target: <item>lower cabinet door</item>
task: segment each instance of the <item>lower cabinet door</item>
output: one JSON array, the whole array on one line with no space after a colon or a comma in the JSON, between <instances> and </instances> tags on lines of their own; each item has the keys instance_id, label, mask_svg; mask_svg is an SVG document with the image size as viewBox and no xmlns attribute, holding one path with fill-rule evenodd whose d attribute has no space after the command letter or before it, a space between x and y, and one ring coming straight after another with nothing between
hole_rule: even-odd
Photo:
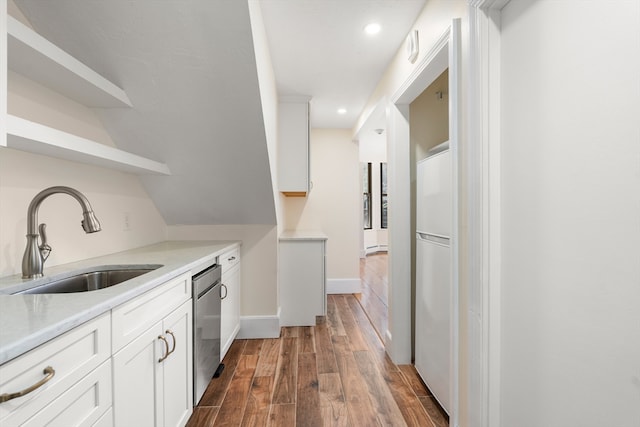
<instances>
[{"instance_id":1,"label":"lower cabinet door","mask_svg":"<svg viewBox=\"0 0 640 427\"><path fill-rule=\"evenodd\" d=\"M192 366L192 304L190 299L114 355L114 418L116 427L184 427L192 413L193 399Z\"/></svg>"},{"instance_id":2,"label":"lower cabinet door","mask_svg":"<svg viewBox=\"0 0 640 427\"><path fill-rule=\"evenodd\" d=\"M185 426L192 412L193 402L192 347L192 302L188 301L169 315L163 321L163 333L170 345L170 354L160 365L163 375L163 383L164 387L162 407L164 411L164 420L163 425L167 427Z\"/></svg>"},{"instance_id":3,"label":"lower cabinet door","mask_svg":"<svg viewBox=\"0 0 640 427\"><path fill-rule=\"evenodd\" d=\"M163 386L162 372L159 368L159 361L166 351L166 344L157 338L163 334L162 323L159 322L123 348L113 356L114 402L114 418L116 426L154 427L163 425L161 404L156 402L156 396L162 396Z\"/></svg>"},{"instance_id":4,"label":"lower cabinet door","mask_svg":"<svg viewBox=\"0 0 640 427\"><path fill-rule=\"evenodd\" d=\"M111 407L97 422L92 425L92 427L115 427L114 421L113 418L113 410Z\"/></svg>"},{"instance_id":5,"label":"lower cabinet door","mask_svg":"<svg viewBox=\"0 0 640 427\"><path fill-rule=\"evenodd\" d=\"M113 422L111 418L104 417L111 407L112 401L111 378L111 363L109 359L86 376L27 421L21 426L30 427L48 426L55 427L91 427L100 420L104 421L103 426L112 426Z\"/></svg>"}]
</instances>

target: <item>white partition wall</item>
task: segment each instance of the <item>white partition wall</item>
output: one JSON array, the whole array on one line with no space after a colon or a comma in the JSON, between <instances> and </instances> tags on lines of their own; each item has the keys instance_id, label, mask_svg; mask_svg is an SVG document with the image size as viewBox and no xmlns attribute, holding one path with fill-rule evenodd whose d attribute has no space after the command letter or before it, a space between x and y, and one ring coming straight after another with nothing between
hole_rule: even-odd
<instances>
[{"instance_id":1,"label":"white partition wall","mask_svg":"<svg viewBox=\"0 0 640 427\"><path fill-rule=\"evenodd\" d=\"M509 2L501 12L501 148L502 159L501 200L502 235L501 350L501 427L527 427L608 426L637 427L640 423L640 153L640 3L629 1L566 1Z\"/></svg>"}]
</instances>

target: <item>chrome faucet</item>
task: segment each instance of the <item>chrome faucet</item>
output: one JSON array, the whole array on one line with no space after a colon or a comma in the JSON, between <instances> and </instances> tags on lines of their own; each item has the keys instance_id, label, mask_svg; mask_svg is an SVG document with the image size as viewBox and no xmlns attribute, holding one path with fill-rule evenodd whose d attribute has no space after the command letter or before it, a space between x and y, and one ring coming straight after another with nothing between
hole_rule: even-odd
<instances>
[{"instance_id":1,"label":"chrome faucet","mask_svg":"<svg viewBox=\"0 0 640 427\"><path fill-rule=\"evenodd\" d=\"M44 199L53 194L62 193L70 195L76 199L80 204L83 210L83 219L81 223L83 228L86 233L91 233L100 231L101 227L99 222L93 213L91 205L85 196L81 193L73 188L61 186L54 186L46 189L37 194L31 202L28 208L27 219L27 243L23 257L22 264L22 278L27 279L42 277L44 263L51 251L51 247L48 245L46 235L46 224L40 224L38 228L40 233L36 232L37 214L40 205ZM41 234L41 244L38 246L38 238Z\"/></svg>"}]
</instances>

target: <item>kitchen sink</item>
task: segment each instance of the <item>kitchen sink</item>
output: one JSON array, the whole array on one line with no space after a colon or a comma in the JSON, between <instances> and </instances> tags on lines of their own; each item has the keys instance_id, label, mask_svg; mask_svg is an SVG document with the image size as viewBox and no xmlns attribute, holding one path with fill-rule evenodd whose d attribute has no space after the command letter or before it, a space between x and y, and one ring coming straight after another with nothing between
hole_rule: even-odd
<instances>
[{"instance_id":1,"label":"kitchen sink","mask_svg":"<svg viewBox=\"0 0 640 427\"><path fill-rule=\"evenodd\" d=\"M71 293L84 292L102 289L119 284L154 270L163 265L134 265L123 267L108 267L110 266L101 267L95 270L72 275L72 276L60 279L41 285L15 293L16 294L50 294Z\"/></svg>"}]
</instances>

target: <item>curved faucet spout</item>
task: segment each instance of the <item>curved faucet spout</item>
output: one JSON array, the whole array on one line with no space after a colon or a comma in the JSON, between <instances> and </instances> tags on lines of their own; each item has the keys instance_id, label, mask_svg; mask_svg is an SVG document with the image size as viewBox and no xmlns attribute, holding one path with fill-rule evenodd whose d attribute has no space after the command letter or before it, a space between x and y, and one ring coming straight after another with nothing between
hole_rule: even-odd
<instances>
[{"instance_id":1,"label":"curved faucet spout","mask_svg":"<svg viewBox=\"0 0 640 427\"><path fill-rule=\"evenodd\" d=\"M93 233L101 230L100 224L93 212L91 205L85 196L81 193L73 188L62 186L55 186L43 190L35 196L29 205L27 215L27 244L23 258L22 265L22 278L36 278L42 276L44 262L48 256L52 248L47 244L44 232L44 224L40 224L40 228L42 235L42 243L38 246L38 222L37 215L39 207L44 200L50 195L60 193L67 194L75 198L80 204L83 210L83 219L81 223L83 228L86 233Z\"/></svg>"}]
</instances>

